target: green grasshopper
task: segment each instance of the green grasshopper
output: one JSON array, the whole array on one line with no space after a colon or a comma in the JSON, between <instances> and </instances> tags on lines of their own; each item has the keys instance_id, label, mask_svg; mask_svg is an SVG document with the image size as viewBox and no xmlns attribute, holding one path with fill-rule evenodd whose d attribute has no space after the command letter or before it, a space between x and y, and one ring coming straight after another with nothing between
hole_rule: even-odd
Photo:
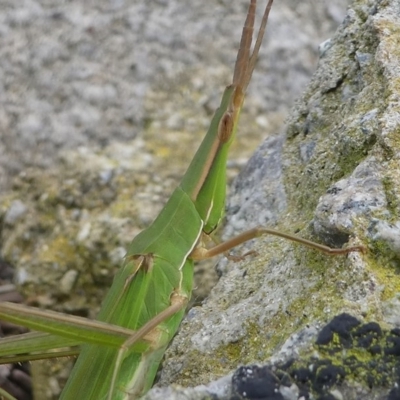
<instances>
[{"instance_id":1,"label":"green grasshopper","mask_svg":"<svg viewBox=\"0 0 400 400\"><path fill-rule=\"evenodd\" d=\"M193 280L193 267L194 261L216 256L244 242L265 234L272 234L295 241L329 254L343 254L353 251L363 251L362 246L334 249L300 238L262 227L254 228L232 239L211 248L203 247L203 239L217 228L223 216L226 196L226 166L229 148L234 139L245 93L253 73L273 0L268 1L252 53L251 50L256 8L256 0L251 0L243 30L232 82L225 90L219 107L216 111L208 131L180 184L154 222L146 229L136 236L130 245L123 265L118 273L95 321L8 303L0 303L0 318L23 325L38 331L15 338L1 340L0 352L4 363L14 360L8 357L12 354L17 360L43 358L43 351L77 345L81 346L80 355L60 398L65 400L87 399L104 400L135 399L146 393L151 386L166 348L178 329L191 295ZM70 352L55 352L52 356L66 355ZM32 353L25 357L22 353Z\"/></svg>"}]
</instances>

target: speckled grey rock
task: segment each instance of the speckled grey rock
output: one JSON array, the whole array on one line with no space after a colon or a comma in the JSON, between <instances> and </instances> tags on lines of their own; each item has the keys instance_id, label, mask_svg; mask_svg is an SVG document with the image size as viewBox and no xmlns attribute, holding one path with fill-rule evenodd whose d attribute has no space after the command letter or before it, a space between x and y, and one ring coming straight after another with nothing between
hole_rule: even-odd
<instances>
[{"instance_id":1,"label":"speckled grey rock","mask_svg":"<svg viewBox=\"0 0 400 400\"><path fill-rule=\"evenodd\" d=\"M340 180L330 187L320 199L316 208L313 224L314 231L323 241L333 246L341 246L348 241L350 233L355 230L353 221L360 215L370 216L376 211L383 211L387 206L387 199L384 190L382 179L382 174L380 164L374 157L369 157L357 166L352 174L348 177Z\"/></svg>"}]
</instances>

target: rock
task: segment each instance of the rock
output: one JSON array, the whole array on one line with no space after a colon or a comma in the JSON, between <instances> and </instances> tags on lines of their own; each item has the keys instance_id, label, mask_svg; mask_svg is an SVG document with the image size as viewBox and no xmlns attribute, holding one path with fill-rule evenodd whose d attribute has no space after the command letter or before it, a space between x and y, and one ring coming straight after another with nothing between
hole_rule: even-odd
<instances>
[{"instance_id":1,"label":"rock","mask_svg":"<svg viewBox=\"0 0 400 400\"><path fill-rule=\"evenodd\" d=\"M16 199L11 204L4 216L4 222L9 225L13 225L27 213L27 208L25 204L20 200Z\"/></svg>"}]
</instances>

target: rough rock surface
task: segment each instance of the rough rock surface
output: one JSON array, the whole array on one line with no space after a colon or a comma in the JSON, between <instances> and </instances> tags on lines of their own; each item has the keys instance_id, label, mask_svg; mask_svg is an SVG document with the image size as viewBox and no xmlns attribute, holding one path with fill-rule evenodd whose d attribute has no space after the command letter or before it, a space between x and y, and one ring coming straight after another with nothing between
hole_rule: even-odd
<instances>
[{"instance_id":1,"label":"rough rock surface","mask_svg":"<svg viewBox=\"0 0 400 400\"><path fill-rule=\"evenodd\" d=\"M71 2L63 8L48 1L41 4L32 1L23 11L10 2L10 12L2 15L4 38L10 41L2 60L13 60L22 69L2 69L10 81L3 89L1 160L3 171L1 184L11 189L0 196L2 255L18 266L18 278L31 304L93 317L131 238L154 218L182 172L179 163L168 162L173 156L186 166L218 100L222 86L228 82L246 3L192 3L186 8L175 2L142 2L131 6L119 0L97 8ZM245 246L240 252L255 248L259 255L234 264L223 261L218 268L222 278L204 305L191 309L168 353L159 385L174 383L190 386L204 384L232 372L239 364L285 360L308 349L322 324L344 311L361 321L373 321L394 326L399 323L396 268L398 268L399 163L398 158L398 87L397 2L355 1L337 35L321 47L320 65L306 93L299 102L283 134L269 138L262 144L236 181L228 207L228 222L224 235L228 237L260 223L338 247L350 241L370 247L368 253L331 258L278 239L265 238ZM270 50L263 50L250 92L236 148L245 158L247 143L258 140L253 132L275 132L284 115L284 104L298 92L307 75L303 67L313 64L315 43L325 40L327 29L317 21L325 13L333 21L337 14L332 2L276 2L271 18ZM200 391L169 389L148 394L196 399L211 391L201 386ZM53 377L48 388L41 382L38 398L57 397L61 386ZM229 396L230 377L208 386L219 397ZM69 370L56 361L50 370L66 378ZM315 20L307 25L299 16L309 15ZM186 28L190 36L182 40L181 32ZM203 20L196 25L189 15ZM14 48L31 50L11 53ZM381 389L390 392L391 383ZM23 170L15 179L8 177ZM45 171L40 166L53 166Z\"/></svg>"}]
</instances>

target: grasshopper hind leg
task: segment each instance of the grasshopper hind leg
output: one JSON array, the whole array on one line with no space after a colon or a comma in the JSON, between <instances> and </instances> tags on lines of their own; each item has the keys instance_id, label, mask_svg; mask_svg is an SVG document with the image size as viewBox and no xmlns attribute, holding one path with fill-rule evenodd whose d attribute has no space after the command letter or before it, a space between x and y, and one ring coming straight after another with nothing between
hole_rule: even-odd
<instances>
[{"instance_id":1,"label":"grasshopper hind leg","mask_svg":"<svg viewBox=\"0 0 400 400\"><path fill-rule=\"evenodd\" d=\"M276 236L295 242L299 243L305 246L322 252L328 255L342 255L351 252L365 252L366 248L361 245L342 248L333 248L290 234L285 233L272 229L261 227L257 227L242 233L235 237L217 245L209 249L200 246L194 249L190 256L193 260L201 260L213 257L225 253L234 248L248 241L264 235L271 235ZM247 255L247 254L239 258L239 259Z\"/></svg>"}]
</instances>

